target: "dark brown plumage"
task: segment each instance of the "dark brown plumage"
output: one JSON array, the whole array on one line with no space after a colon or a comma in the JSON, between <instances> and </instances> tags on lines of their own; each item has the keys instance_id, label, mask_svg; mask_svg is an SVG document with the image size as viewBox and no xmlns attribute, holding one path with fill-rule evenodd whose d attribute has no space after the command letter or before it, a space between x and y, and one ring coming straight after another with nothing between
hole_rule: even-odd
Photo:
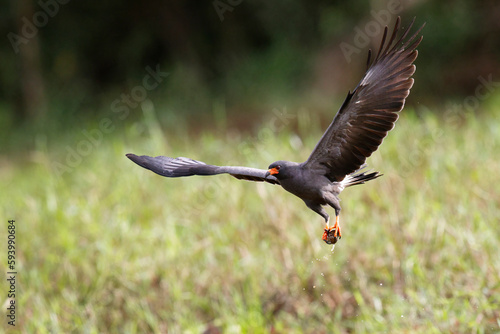
<instances>
[{"instance_id":1,"label":"dark brown plumage","mask_svg":"<svg viewBox=\"0 0 500 334\"><path fill-rule=\"evenodd\" d=\"M399 16L389 42L385 45L388 28L386 26L379 51L364 77L353 92L349 92L346 99L330 125L305 163L306 166L327 174L330 180L339 182L347 175L357 170L373 152L377 150L383 139L393 127L403 107L414 81L411 77L415 71L413 63L417 57L416 48L422 40L422 35L415 40L423 26L408 40L404 41L414 22L415 18L397 42L393 44L400 26ZM369 52L368 63L370 62L371 52Z\"/></svg>"},{"instance_id":2,"label":"dark brown plumage","mask_svg":"<svg viewBox=\"0 0 500 334\"><path fill-rule=\"evenodd\" d=\"M280 185L286 190L302 199L309 208L322 216L325 220L326 226L323 236L323 241L334 245L341 236L339 221L340 208L338 196L346 187L364 183L382 175L377 172L368 173L360 171L364 166L366 160L379 146L389 131L393 128L413 84L412 74L416 71L413 63L417 57L416 49L423 37L418 37L423 25L410 38L406 39L415 19L411 23L401 37L396 38L401 24L399 16L392 33L387 41L388 27L385 28L380 47L376 56L358 85L347 97L328 128L305 163L297 163L283 160L272 163L267 170L242 167L208 165L202 162L186 158L153 157L128 154L126 156L139 165L163 176L170 177L179 177L195 175L213 175L227 173L239 179L254 181L262 181ZM336 219L334 227L329 227L329 216L324 209L323 205L329 205L335 209ZM371 50L368 56L368 65L371 59Z\"/></svg>"}]
</instances>

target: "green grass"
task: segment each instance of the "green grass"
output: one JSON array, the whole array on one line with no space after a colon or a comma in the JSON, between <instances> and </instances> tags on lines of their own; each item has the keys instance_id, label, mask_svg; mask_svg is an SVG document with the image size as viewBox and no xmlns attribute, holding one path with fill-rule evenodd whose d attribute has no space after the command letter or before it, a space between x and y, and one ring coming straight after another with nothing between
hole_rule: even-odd
<instances>
[{"instance_id":1,"label":"green grass","mask_svg":"<svg viewBox=\"0 0 500 334\"><path fill-rule=\"evenodd\" d=\"M39 137L36 149L0 163L0 180L4 186L0 195L0 218L17 220L18 298L18 331L25 333L119 333L170 332L200 333L213 325L225 333L444 333L497 333L500 329L500 158L499 112L493 110L461 126L425 113L420 119L407 110L381 147L369 160L369 166L385 174L382 178L344 191L341 196L343 236L333 252L321 240L323 221L297 198L276 186L238 181L229 176L165 179L139 167L125 158L125 153L185 156L216 164L231 163L264 168L277 159L304 161L322 132L317 115L303 113L277 132L271 120L263 120L259 128L242 134L224 124L217 127L199 125L187 141L187 129L164 124L164 133L150 112L142 121L123 123L120 130L107 135L77 167L59 177L54 172L53 161L65 162L65 145L75 146L83 138L79 130L62 144ZM5 223L0 235L5 249ZM2 280L0 291L7 291L6 280ZM7 271L3 254L1 267Z\"/></svg>"}]
</instances>

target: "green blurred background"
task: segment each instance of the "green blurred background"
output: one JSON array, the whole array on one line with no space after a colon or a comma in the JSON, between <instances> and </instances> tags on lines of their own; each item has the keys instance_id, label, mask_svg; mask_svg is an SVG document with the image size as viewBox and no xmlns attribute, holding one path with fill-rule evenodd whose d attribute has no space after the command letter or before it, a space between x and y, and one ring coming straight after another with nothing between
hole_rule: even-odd
<instances>
[{"instance_id":1,"label":"green blurred background","mask_svg":"<svg viewBox=\"0 0 500 334\"><path fill-rule=\"evenodd\" d=\"M106 1L102 2L2 0L0 18L0 179L2 183L0 220L17 219L18 321L15 330L25 333L109 332L274 333L372 333L376 332L427 333L495 333L500 331L500 261L497 255L500 244L500 125L500 4L493 0L424 1L219 0L211 1ZM386 176L343 193L343 238L333 253L321 241L321 220L298 200L274 186L237 181L227 176L166 180L134 165L123 156L127 153L191 157L208 163L243 165L264 168L277 159L304 161L350 90L354 88L365 71L368 49L377 50L384 24L392 27L399 14L404 28L416 17L414 29L426 22L416 64L415 83L398 124L368 163ZM2 246L6 239L6 227L1 229ZM4 318L1 328L11 331ZM0 291L8 291L5 280Z\"/></svg>"}]
</instances>

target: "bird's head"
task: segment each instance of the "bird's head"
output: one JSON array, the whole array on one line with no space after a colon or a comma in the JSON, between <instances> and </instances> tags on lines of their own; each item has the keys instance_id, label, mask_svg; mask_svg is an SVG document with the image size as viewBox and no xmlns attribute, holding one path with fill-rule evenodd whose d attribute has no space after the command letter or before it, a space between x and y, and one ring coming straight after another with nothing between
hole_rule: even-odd
<instances>
[{"instance_id":1,"label":"bird's head","mask_svg":"<svg viewBox=\"0 0 500 334\"><path fill-rule=\"evenodd\" d=\"M299 164L287 161L276 161L269 166L266 175L266 177L270 175L271 175L279 179L283 179L288 178L290 174L292 169Z\"/></svg>"}]
</instances>

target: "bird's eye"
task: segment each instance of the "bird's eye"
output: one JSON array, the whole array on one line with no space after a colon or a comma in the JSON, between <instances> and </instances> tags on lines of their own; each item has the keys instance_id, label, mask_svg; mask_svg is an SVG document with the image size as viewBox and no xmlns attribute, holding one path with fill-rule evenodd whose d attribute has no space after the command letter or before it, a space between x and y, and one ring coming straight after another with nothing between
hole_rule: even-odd
<instances>
[{"instance_id":1,"label":"bird's eye","mask_svg":"<svg viewBox=\"0 0 500 334\"><path fill-rule=\"evenodd\" d=\"M280 170L281 166L279 165L275 167L277 168L275 169Z\"/></svg>"}]
</instances>

